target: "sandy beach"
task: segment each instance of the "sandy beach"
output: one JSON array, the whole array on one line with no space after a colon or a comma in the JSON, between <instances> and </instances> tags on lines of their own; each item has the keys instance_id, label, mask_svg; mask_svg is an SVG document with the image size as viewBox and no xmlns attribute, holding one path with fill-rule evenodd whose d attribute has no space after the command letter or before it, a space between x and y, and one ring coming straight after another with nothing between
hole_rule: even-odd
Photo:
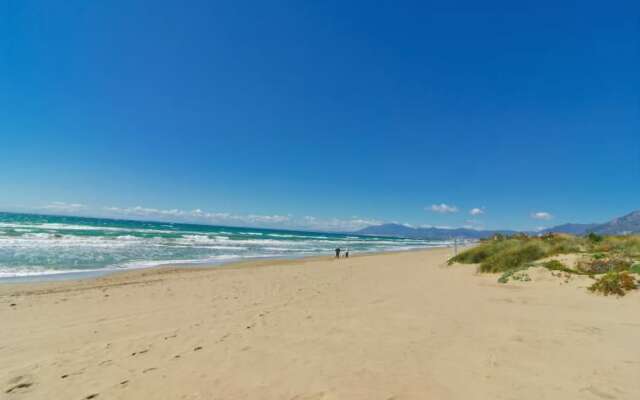
<instances>
[{"instance_id":1,"label":"sandy beach","mask_svg":"<svg viewBox=\"0 0 640 400\"><path fill-rule=\"evenodd\" d=\"M640 295L633 293L622 298L597 296L585 290L589 277L567 281L540 274L532 283L497 284L495 275L478 275L472 265L445 266L453 249L436 249L423 251L359 256L348 259L318 258L293 261L250 262L232 266L193 270L172 267L128 272L79 281L0 285L0 398L13 399L499 399L640 399Z\"/></svg>"}]
</instances>

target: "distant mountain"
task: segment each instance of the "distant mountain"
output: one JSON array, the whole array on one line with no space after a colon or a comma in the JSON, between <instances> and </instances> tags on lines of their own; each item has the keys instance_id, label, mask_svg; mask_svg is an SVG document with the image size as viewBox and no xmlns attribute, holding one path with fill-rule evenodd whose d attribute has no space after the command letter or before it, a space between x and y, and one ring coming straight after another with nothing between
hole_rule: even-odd
<instances>
[{"instance_id":1,"label":"distant mountain","mask_svg":"<svg viewBox=\"0 0 640 400\"><path fill-rule=\"evenodd\" d=\"M583 235L594 231L600 224L576 224L568 223L543 230L542 233L565 233L575 235Z\"/></svg>"},{"instance_id":2,"label":"distant mountain","mask_svg":"<svg viewBox=\"0 0 640 400\"><path fill-rule=\"evenodd\" d=\"M480 239L490 237L498 233L508 235L514 234L520 232L507 230L477 230L460 228L456 229L432 228L414 228L399 224L381 224L383 225L370 226L354 233L364 235L389 236L416 239L442 240L454 238L475 239ZM614 219L606 223L600 224L564 224L544 230L538 233L566 233L576 235L582 235L592 232L604 235L615 235L640 234L640 210L638 210L619 218ZM531 232L523 232L529 234L535 234Z\"/></svg>"},{"instance_id":3,"label":"distant mountain","mask_svg":"<svg viewBox=\"0 0 640 400\"><path fill-rule=\"evenodd\" d=\"M613 219L612 221L599 225L594 228L595 233L606 235L622 235L636 233L640 233L640 210L638 210L619 218Z\"/></svg>"},{"instance_id":4,"label":"distant mountain","mask_svg":"<svg viewBox=\"0 0 640 400\"><path fill-rule=\"evenodd\" d=\"M364 235L387 236L400 237L414 239L443 240L455 238L472 239L478 239L490 237L497 233L506 234L514 234L518 232L514 231L484 231L462 228L456 229L434 228L414 228L399 224L381 224L383 225L371 226L355 232L357 234Z\"/></svg>"},{"instance_id":5,"label":"distant mountain","mask_svg":"<svg viewBox=\"0 0 640 400\"><path fill-rule=\"evenodd\" d=\"M591 232L603 235L617 235L636 234L640 233L640 210L639 210L602 224L567 224L547 229L542 232L549 232L568 233L578 235L582 235Z\"/></svg>"}]
</instances>

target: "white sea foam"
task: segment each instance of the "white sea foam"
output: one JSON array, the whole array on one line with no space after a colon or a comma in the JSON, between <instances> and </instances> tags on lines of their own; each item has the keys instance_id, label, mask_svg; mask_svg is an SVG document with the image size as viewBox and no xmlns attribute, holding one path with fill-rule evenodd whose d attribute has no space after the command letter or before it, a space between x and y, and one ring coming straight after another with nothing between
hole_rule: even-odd
<instances>
[{"instance_id":1,"label":"white sea foam","mask_svg":"<svg viewBox=\"0 0 640 400\"><path fill-rule=\"evenodd\" d=\"M98 224L66 223L73 221L65 218L65 223L55 223L55 218L46 223L5 221L0 223L0 278L25 276L56 275L83 272L106 271L150 267L167 264L215 264L243 259L270 257L295 257L308 255L331 254L336 247L349 248L352 253L403 250L448 245L448 241L428 242L420 240L331 235L296 232L278 232L236 229L199 228L182 225L167 225L131 222L131 227L110 226Z\"/></svg>"},{"instance_id":2,"label":"white sea foam","mask_svg":"<svg viewBox=\"0 0 640 400\"><path fill-rule=\"evenodd\" d=\"M145 239L138 237L130 235L123 235L115 237L117 240L134 241L140 241Z\"/></svg>"},{"instance_id":3,"label":"white sea foam","mask_svg":"<svg viewBox=\"0 0 640 400\"><path fill-rule=\"evenodd\" d=\"M97 237L84 237L65 235L57 236L53 234L41 233L36 233L15 237L0 237L0 251L4 248L46 248L75 247L91 247L114 248L133 245L132 240L115 240L111 238Z\"/></svg>"},{"instance_id":4,"label":"white sea foam","mask_svg":"<svg viewBox=\"0 0 640 400\"><path fill-rule=\"evenodd\" d=\"M81 270L63 269L55 269L37 266L0 267L0 278L30 277L36 276L55 275L78 273L99 272L105 269L85 269Z\"/></svg>"},{"instance_id":5,"label":"white sea foam","mask_svg":"<svg viewBox=\"0 0 640 400\"><path fill-rule=\"evenodd\" d=\"M211 249L226 250L240 250L238 251L248 250L248 247L238 246L233 246L217 245L214 245L206 247Z\"/></svg>"},{"instance_id":6,"label":"white sea foam","mask_svg":"<svg viewBox=\"0 0 640 400\"><path fill-rule=\"evenodd\" d=\"M0 223L0 227L7 228L12 228L17 231L31 230L35 229L42 230L60 230L93 231L118 232L156 233L173 233L176 231L152 229L138 228L112 227L104 226L82 225L55 223L32 224L14 223L6 223Z\"/></svg>"},{"instance_id":7,"label":"white sea foam","mask_svg":"<svg viewBox=\"0 0 640 400\"><path fill-rule=\"evenodd\" d=\"M282 234L270 233L266 235L271 237L288 238L301 237L305 237L307 236L302 236L287 234Z\"/></svg>"}]
</instances>

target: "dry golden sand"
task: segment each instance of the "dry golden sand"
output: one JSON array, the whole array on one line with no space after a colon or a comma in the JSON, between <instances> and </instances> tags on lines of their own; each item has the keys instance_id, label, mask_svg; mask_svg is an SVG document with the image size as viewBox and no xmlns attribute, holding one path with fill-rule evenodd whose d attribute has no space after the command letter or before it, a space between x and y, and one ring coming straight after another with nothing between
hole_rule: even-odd
<instances>
[{"instance_id":1,"label":"dry golden sand","mask_svg":"<svg viewBox=\"0 0 640 400\"><path fill-rule=\"evenodd\" d=\"M239 267L191 271L172 268L131 272L90 280L42 284L0 285L0 399L455 399L640 399L640 297L637 293L621 298L596 296L583 289L588 282L536 278L535 282L499 285L495 275L476 275L472 266L444 266L451 249L364 256L337 261L329 258L302 261L249 263Z\"/></svg>"}]
</instances>

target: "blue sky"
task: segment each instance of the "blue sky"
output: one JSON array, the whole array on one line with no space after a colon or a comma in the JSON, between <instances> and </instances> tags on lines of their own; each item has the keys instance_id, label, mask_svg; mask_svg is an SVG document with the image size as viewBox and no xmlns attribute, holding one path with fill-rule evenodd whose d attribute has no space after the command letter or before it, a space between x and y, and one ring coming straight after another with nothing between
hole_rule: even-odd
<instances>
[{"instance_id":1,"label":"blue sky","mask_svg":"<svg viewBox=\"0 0 640 400\"><path fill-rule=\"evenodd\" d=\"M374 222L391 221L421 225L528 229L568 222L604 221L640 207L640 35L638 2L541 1L437 2L248 2L28 1L6 1L0 10L0 209L101 215L199 220L204 222L348 230Z\"/></svg>"}]
</instances>

